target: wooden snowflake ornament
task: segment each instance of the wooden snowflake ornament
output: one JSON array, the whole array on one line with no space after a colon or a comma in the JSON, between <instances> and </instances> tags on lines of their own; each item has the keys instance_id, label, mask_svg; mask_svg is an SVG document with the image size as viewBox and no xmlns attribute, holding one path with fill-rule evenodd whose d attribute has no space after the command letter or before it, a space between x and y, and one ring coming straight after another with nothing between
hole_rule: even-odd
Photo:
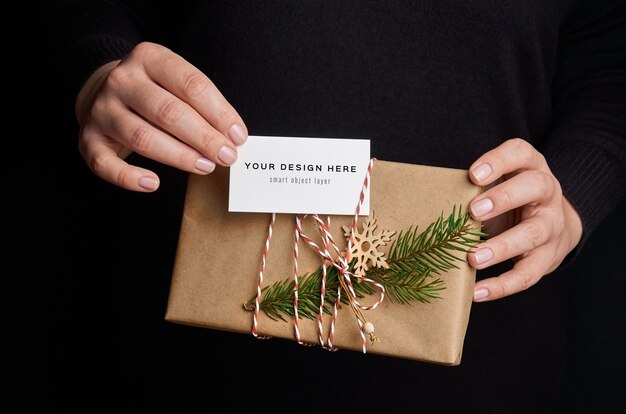
<instances>
[{"instance_id":1,"label":"wooden snowflake ornament","mask_svg":"<svg viewBox=\"0 0 626 414\"><path fill-rule=\"evenodd\" d=\"M361 232L357 231L354 235L354 242L351 252L351 256L357 259L354 271L355 275L363 277L368 269L369 271L368 261L372 267L376 267L389 268L383 253L377 249L387 245L396 233L396 231L384 230L375 235L375 230L378 226L374 217L368 217L363 223ZM342 225L346 237L351 237L351 228Z\"/></svg>"}]
</instances>

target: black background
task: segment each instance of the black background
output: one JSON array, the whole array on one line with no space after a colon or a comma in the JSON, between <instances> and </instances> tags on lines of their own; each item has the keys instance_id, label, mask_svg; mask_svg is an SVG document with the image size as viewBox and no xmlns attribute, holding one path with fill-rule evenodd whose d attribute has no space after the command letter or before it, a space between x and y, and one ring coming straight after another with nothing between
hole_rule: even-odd
<instances>
[{"instance_id":1,"label":"black background","mask_svg":"<svg viewBox=\"0 0 626 414\"><path fill-rule=\"evenodd\" d=\"M322 351L315 349L301 349L291 342L268 344L248 337L174 325L163 321L164 310L183 199L185 174L156 166L162 179L161 189L152 195L130 193L106 184L91 174L77 152L77 128L72 111L72 98L63 89L54 68L55 57L39 44L20 45L12 60L18 85L23 85L11 101L16 107L5 122L18 123L23 134L6 138L5 171L9 196L2 222L9 248L4 267L9 324L16 330L6 340L16 347L5 355L6 365L15 368L9 377L16 388L9 393L15 409L64 410L74 408L96 411L111 409L134 412L155 411L162 407L177 411L226 403L238 409L275 406L280 412L281 385L294 379L275 376L271 366L293 367ZM567 376L557 412L615 412L614 404L621 404L626 383L626 272L624 268L626 202L622 203L589 240L582 252L565 272L569 290L568 359ZM378 407L375 390L346 383L343 390L328 392L344 396L336 407L346 412L355 407ZM251 346L285 356L282 360L259 362L248 352ZM418 410L420 405L405 396L387 407L401 411ZM324 388L324 384L308 383L306 373L300 373L303 388L312 393ZM342 374L330 356L328 370L329 383ZM184 376L199 371L207 373L202 382ZM166 356L170 351L182 355L173 366ZM167 407L167 394L178 395L176 406ZM239 349L241 357L233 360L233 352L223 353L224 349ZM185 355L196 354L211 356L198 361ZM217 369L219 363L228 364L231 369Z\"/></svg>"}]
</instances>

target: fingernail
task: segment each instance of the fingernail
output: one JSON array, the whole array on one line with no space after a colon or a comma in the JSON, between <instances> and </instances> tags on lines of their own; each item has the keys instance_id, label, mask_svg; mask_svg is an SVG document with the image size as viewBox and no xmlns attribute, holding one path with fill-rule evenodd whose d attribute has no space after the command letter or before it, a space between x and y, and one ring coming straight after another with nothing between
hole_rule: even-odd
<instances>
[{"instance_id":1,"label":"fingernail","mask_svg":"<svg viewBox=\"0 0 626 414\"><path fill-rule=\"evenodd\" d=\"M489 290L485 288L480 288L474 291L474 299L475 301L479 301L488 297L489 295Z\"/></svg>"},{"instance_id":2,"label":"fingernail","mask_svg":"<svg viewBox=\"0 0 626 414\"><path fill-rule=\"evenodd\" d=\"M481 164L472 171L472 175L479 181L482 181L486 179L491 175L493 171L491 166L487 163L482 163L484 164Z\"/></svg>"},{"instance_id":3,"label":"fingernail","mask_svg":"<svg viewBox=\"0 0 626 414\"><path fill-rule=\"evenodd\" d=\"M198 158L195 165L198 170L210 173L215 169L215 163L205 158Z\"/></svg>"},{"instance_id":4,"label":"fingernail","mask_svg":"<svg viewBox=\"0 0 626 414\"><path fill-rule=\"evenodd\" d=\"M226 146L225 146L220 149L218 153L218 157L224 164L229 165L233 164L236 160L237 159L237 155L235 151L234 151L230 148Z\"/></svg>"},{"instance_id":5,"label":"fingernail","mask_svg":"<svg viewBox=\"0 0 626 414\"><path fill-rule=\"evenodd\" d=\"M488 213L493 209L493 203L489 198L485 198L474 203L471 207L471 211L473 216L477 218L483 216Z\"/></svg>"},{"instance_id":6,"label":"fingernail","mask_svg":"<svg viewBox=\"0 0 626 414\"><path fill-rule=\"evenodd\" d=\"M238 146L244 144L247 139L247 137L243 129L243 128L236 124L233 124L228 132L228 134L233 143Z\"/></svg>"},{"instance_id":7,"label":"fingernail","mask_svg":"<svg viewBox=\"0 0 626 414\"><path fill-rule=\"evenodd\" d=\"M487 248L481 248L474 252L475 259L477 264L481 264L489 260L493 257L493 252L491 249Z\"/></svg>"},{"instance_id":8,"label":"fingernail","mask_svg":"<svg viewBox=\"0 0 626 414\"><path fill-rule=\"evenodd\" d=\"M138 185L144 189L149 190L155 190L157 189L159 185L159 181L153 177L143 176L138 181Z\"/></svg>"}]
</instances>

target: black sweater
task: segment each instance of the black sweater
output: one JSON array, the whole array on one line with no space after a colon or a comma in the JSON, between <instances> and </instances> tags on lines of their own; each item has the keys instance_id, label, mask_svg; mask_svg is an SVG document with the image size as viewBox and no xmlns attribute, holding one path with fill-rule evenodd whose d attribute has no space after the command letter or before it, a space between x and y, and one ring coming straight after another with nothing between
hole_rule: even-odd
<instances>
[{"instance_id":1,"label":"black sweater","mask_svg":"<svg viewBox=\"0 0 626 414\"><path fill-rule=\"evenodd\" d=\"M67 75L68 94L74 96L93 69L110 60L118 59L143 39L165 44L197 66L211 78L242 116L252 134L372 138L372 154L380 159L465 168L480 155L510 137L524 137L542 151L583 220L586 238L624 196L626 185L626 117L625 6L623 0L447 0L219 1L171 2L62 1L47 17L55 56L53 64ZM558 394L565 355L565 288L574 275L561 269L526 291L501 300L473 305L461 365L453 368L348 352L325 353L271 340L252 344L249 336L183 328L162 322L181 211L172 199L182 200L183 174L162 166L161 177L170 173L177 179L164 180L157 194L137 194L114 189L110 200L90 173L87 177L97 195L85 205L84 187L78 186L68 206L79 215L67 218L62 231L76 227L77 236L60 271L68 281L54 301L65 301L66 321L54 325L58 372L70 372L72 389L59 379L62 400L69 404L79 395L120 408L130 396L136 405L180 411L197 403L211 410L221 401L236 409L250 404L279 411L351 411L518 413L548 412ZM593 329L616 333L606 314L594 321ZM105 376L114 376L108 387L94 387L91 379ZM590 276L585 271L582 287L588 289ZM593 274L594 287L602 283L601 275ZM85 349L97 357L84 360ZM615 290L594 295L603 299ZM590 311L586 293L584 314Z\"/></svg>"},{"instance_id":2,"label":"black sweater","mask_svg":"<svg viewBox=\"0 0 626 414\"><path fill-rule=\"evenodd\" d=\"M252 134L330 137L371 137L373 155L380 159L465 168L480 155L510 137L523 137L545 154L550 167L581 216L587 236L619 202L626 192L626 4L622 1L515 1L438 0L418 1L340 1L294 2L225 0L209 2L189 2L187 7L167 2L74 1L57 8L50 18L58 34L59 61L77 89L94 69L110 60L121 58L137 43L144 40L159 42L173 49L206 73L240 113Z\"/></svg>"}]
</instances>

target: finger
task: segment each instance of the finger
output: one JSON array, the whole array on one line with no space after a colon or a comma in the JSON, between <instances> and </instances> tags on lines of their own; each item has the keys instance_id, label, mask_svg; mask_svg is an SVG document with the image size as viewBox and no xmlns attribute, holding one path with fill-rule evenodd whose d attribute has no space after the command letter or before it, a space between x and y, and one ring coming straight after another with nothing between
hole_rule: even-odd
<instances>
[{"instance_id":1,"label":"finger","mask_svg":"<svg viewBox=\"0 0 626 414\"><path fill-rule=\"evenodd\" d=\"M506 272L499 276L478 281L475 285L474 290L474 302L480 302L498 299L523 291L537 283L546 273L554 252L546 247L536 250L530 255L516 263L510 271Z\"/></svg>"},{"instance_id":2,"label":"finger","mask_svg":"<svg viewBox=\"0 0 626 414\"><path fill-rule=\"evenodd\" d=\"M557 194L561 193L557 189L557 183L551 173L539 170L529 170L521 173L495 186L484 192L474 199L470 204L470 210L474 218L484 221L514 209L528 204L539 203L550 200Z\"/></svg>"},{"instance_id":3,"label":"finger","mask_svg":"<svg viewBox=\"0 0 626 414\"><path fill-rule=\"evenodd\" d=\"M136 114L131 111L120 102L108 101L105 108L96 112L94 118L104 134L114 138L134 151L146 157L182 170L200 174L206 174L212 172L215 167L215 163L184 143L174 138L150 124Z\"/></svg>"},{"instance_id":4,"label":"finger","mask_svg":"<svg viewBox=\"0 0 626 414\"><path fill-rule=\"evenodd\" d=\"M469 171L470 180L476 184L481 186L490 184L505 174L520 170L541 169L547 169L547 164L543 155L536 150L531 144L519 138L514 138L506 141L499 146L483 155L470 166Z\"/></svg>"},{"instance_id":5,"label":"finger","mask_svg":"<svg viewBox=\"0 0 626 414\"><path fill-rule=\"evenodd\" d=\"M545 218L537 216L523 221L514 227L493 238L486 241L478 246L477 250L472 253L468 254L468 261L473 268L482 269L509 259L517 257L534 250L544 245L550 238L551 233L550 226L545 222Z\"/></svg>"},{"instance_id":6,"label":"finger","mask_svg":"<svg viewBox=\"0 0 626 414\"><path fill-rule=\"evenodd\" d=\"M84 132L85 136L80 140L79 151L92 171L101 178L115 185L132 191L149 192L155 191L159 186L160 182L158 176L150 170L130 165L120 158L114 149L111 143L111 139L99 133L93 132Z\"/></svg>"},{"instance_id":7,"label":"finger","mask_svg":"<svg viewBox=\"0 0 626 414\"><path fill-rule=\"evenodd\" d=\"M188 144L210 159L225 166L231 165L237 158L236 150L233 144L227 140L221 133L214 128L190 106L156 84L146 77L140 77L135 82L134 89L124 88L120 91L120 98L123 102L152 123Z\"/></svg>"},{"instance_id":8,"label":"finger","mask_svg":"<svg viewBox=\"0 0 626 414\"><path fill-rule=\"evenodd\" d=\"M229 103L210 79L199 70L180 56L161 46L152 44L141 44L136 47L134 52L143 54L142 59L144 69L150 78L163 87L191 106L217 130L236 145L241 145L246 141L248 134L246 126L237 112Z\"/></svg>"}]
</instances>

